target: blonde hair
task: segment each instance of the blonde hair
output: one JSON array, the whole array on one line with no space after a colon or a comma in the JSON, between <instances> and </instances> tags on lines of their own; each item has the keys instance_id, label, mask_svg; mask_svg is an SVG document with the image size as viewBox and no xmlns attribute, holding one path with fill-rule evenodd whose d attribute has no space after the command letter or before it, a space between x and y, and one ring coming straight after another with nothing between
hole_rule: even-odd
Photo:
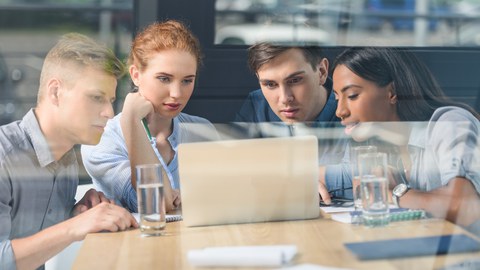
<instances>
[{"instance_id":1,"label":"blonde hair","mask_svg":"<svg viewBox=\"0 0 480 270\"><path fill-rule=\"evenodd\" d=\"M70 33L62 36L54 46L48 53L44 61L40 77L40 89L38 93L37 102L41 101L44 94L44 90L49 79L53 76L58 76L67 83L71 83L77 76L79 72L72 72L73 67L75 71L87 68L94 68L113 76L118 79L124 75L126 70L124 65L114 54L109 48L96 42L90 38L84 35L76 33Z\"/></svg>"},{"instance_id":2,"label":"blonde hair","mask_svg":"<svg viewBox=\"0 0 480 270\"><path fill-rule=\"evenodd\" d=\"M147 68L149 59L152 54L160 52L164 50L175 49L191 53L196 58L197 66L201 65L202 60L202 56L200 48L200 44L198 40L188 28L182 22L171 20L163 22L156 22L149 25L144 30L137 34L132 43L131 50L128 60L128 65L135 65L140 71L144 71Z\"/></svg>"}]
</instances>

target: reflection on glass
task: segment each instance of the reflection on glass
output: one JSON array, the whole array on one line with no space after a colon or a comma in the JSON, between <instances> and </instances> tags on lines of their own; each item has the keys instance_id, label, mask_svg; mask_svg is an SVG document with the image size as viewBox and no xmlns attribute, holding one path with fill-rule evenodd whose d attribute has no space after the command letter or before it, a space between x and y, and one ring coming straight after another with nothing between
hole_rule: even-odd
<instances>
[{"instance_id":1,"label":"reflection on glass","mask_svg":"<svg viewBox=\"0 0 480 270\"><path fill-rule=\"evenodd\" d=\"M280 44L296 44L341 45L347 46L358 45L401 46L480 46L480 5L479 1L429 0L274 0L216 0L216 26L215 43L227 45L249 45L261 41L276 42Z\"/></svg>"},{"instance_id":2,"label":"reflection on glass","mask_svg":"<svg viewBox=\"0 0 480 270\"><path fill-rule=\"evenodd\" d=\"M40 1L32 0L0 0L0 91L0 125L19 119L32 107L36 104L36 91L44 56L58 38L63 34L70 32L79 32L109 46L121 60L127 54L131 40L133 25L133 0L44 0ZM116 96L123 97L128 90L126 83L121 82ZM122 104L122 100L117 100L118 104Z\"/></svg>"}]
</instances>

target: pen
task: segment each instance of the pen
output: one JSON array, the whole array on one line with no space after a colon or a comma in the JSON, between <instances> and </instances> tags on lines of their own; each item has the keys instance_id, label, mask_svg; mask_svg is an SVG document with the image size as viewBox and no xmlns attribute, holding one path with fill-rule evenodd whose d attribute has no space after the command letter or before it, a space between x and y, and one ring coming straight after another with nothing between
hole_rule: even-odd
<instances>
[{"instance_id":1,"label":"pen","mask_svg":"<svg viewBox=\"0 0 480 270\"><path fill-rule=\"evenodd\" d=\"M143 118L142 121L143 126L147 135L149 140L153 139L152 138L150 131L148 127L148 126L147 122L145 118Z\"/></svg>"},{"instance_id":2,"label":"pen","mask_svg":"<svg viewBox=\"0 0 480 270\"><path fill-rule=\"evenodd\" d=\"M148 127L148 124L146 118L144 118L141 120L145 131L147 135L149 140L151 141L152 137L150 131ZM138 87L134 87L131 92L134 93L138 92Z\"/></svg>"}]
</instances>

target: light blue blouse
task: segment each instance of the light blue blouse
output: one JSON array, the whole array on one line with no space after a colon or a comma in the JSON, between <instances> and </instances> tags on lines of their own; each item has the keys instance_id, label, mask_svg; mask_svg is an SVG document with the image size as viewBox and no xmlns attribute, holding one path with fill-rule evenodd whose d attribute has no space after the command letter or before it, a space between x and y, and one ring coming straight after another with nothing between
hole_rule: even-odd
<instances>
[{"instance_id":1,"label":"light blue blouse","mask_svg":"<svg viewBox=\"0 0 480 270\"><path fill-rule=\"evenodd\" d=\"M131 176L130 163L127 150L120 123L121 112L108 122L99 144L94 146L83 145L81 148L82 159L86 170L91 177L96 188L104 193L109 198L114 199L131 212L137 212L137 197L136 192L131 184ZM207 120L203 118L189 115L181 112L178 116L173 119L173 133L167 138L175 153L172 161L168 164L163 160L156 147L156 140L152 139L151 144L170 181L172 188L180 189L177 150L180 143L194 142L218 139L218 135L213 125Z\"/></svg>"},{"instance_id":2,"label":"light blue blouse","mask_svg":"<svg viewBox=\"0 0 480 270\"><path fill-rule=\"evenodd\" d=\"M408 149L412 162L412 166L410 176L410 184L412 188L425 191L429 191L447 185L449 181L458 176L463 177L470 180L480 195L480 147L479 143L480 129L480 121L469 112L461 108L449 106L439 108L434 112L427 126L414 127L409 138Z\"/></svg>"},{"instance_id":3,"label":"light blue blouse","mask_svg":"<svg viewBox=\"0 0 480 270\"><path fill-rule=\"evenodd\" d=\"M455 177L463 177L471 181L476 190L480 195L480 148L479 144L480 128L480 121L466 110L458 107L448 106L436 109L428 123L413 123L408 143L408 150L412 163L410 175L410 184L412 188L424 191L430 191L446 185ZM329 190L351 186L351 177L348 163L348 150L342 164L327 167L326 178L326 185ZM345 194L348 198L352 194Z\"/></svg>"}]
</instances>

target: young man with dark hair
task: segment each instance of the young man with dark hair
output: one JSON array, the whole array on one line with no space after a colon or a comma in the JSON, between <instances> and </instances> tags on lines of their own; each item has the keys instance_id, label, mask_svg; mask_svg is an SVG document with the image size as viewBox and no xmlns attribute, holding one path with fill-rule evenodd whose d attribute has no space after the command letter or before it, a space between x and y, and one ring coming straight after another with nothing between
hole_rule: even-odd
<instances>
[{"instance_id":1,"label":"young man with dark hair","mask_svg":"<svg viewBox=\"0 0 480 270\"><path fill-rule=\"evenodd\" d=\"M336 103L334 96L331 90L332 83L328 75L328 60L322 56L321 48L312 46L298 46L292 47L275 45L270 43L258 43L248 48L248 65L258 78L261 88L250 93L236 117L235 122L242 122L256 123L265 122L283 122L287 123L306 122L326 122L339 121L335 115Z\"/></svg>"}]
</instances>

